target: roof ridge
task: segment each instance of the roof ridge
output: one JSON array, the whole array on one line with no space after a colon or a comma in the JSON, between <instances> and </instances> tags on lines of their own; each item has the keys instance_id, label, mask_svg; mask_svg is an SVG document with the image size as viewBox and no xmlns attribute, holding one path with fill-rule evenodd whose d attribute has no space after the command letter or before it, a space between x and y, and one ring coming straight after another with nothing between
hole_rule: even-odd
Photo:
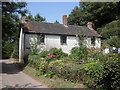
<instances>
[{"instance_id":1,"label":"roof ridge","mask_svg":"<svg viewBox=\"0 0 120 90\"><path fill-rule=\"evenodd\" d=\"M63 24L53 23L47 22L35 21L27 21L30 22L34 22L47 24L54 24L61 25L65 25ZM73 25L68 25L66 26L70 26L81 27L88 27L86 26Z\"/></svg>"}]
</instances>

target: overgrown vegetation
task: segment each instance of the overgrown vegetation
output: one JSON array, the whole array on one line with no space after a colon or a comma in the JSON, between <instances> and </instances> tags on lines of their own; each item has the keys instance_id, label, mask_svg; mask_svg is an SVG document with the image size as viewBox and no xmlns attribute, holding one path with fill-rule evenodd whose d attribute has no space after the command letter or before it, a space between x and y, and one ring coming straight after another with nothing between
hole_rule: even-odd
<instances>
[{"instance_id":1,"label":"overgrown vegetation","mask_svg":"<svg viewBox=\"0 0 120 90\"><path fill-rule=\"evenodd\" d=\"M100 52L95 52L91 54L89 53L87 56L86 61L84 57L78 58L75 57L81 56L79 55L82 53L78 53L78 52L77 47L74 51L74 53L77 53L72 57L66 57L66 56L62 51L61 53L61 49L58 49L54 48L49 51L44 51L40 53L42 54L36 55L29 55L28 62L29 62L28 64L29 66L34 68L37 70L37 74L35 74L39 76L43 75L47 77L56 79L58 78L62 78L69 81L74 82L80 83L83 82L88 88L97 89L107 89L105 90L112 89L120 89L119 85L120 80L119 75L120 77L120 64L119 60L120 54L110 54L104 55ZM48 60L48 56L53 55L55 54L55 57L49 57L49 59ZM60 52L62 56L58 58L57 55L57 53L59 57ZM70 56L73 54L72 52ZM74 60L73 58L75 56Z\"/></svg>"},{"instance_id":2,"label":"overgrown vegetation","mask_svg":"<svg viewBox=\"0 0 120 90\"><path fill-rule=\"evenodd\" d=\"M28 66L26 66L24 70L22 71L26 73L37 80L38 80L43 83L45 84L50 88L59 88L57 89L61 88L65 89L63 88L86 88L82 85L84 84L75 83L72 83L69 81L64 80L59 78L60 79L53 79L55 78L52 79L48 77L44 76L46 75L41 75L39 76L35 74L39 72L38 71Z\"/></svg>"},{"instance_id":3,"label":"overgrown vegetation","mask_svg":"<svg viewBox=\"0 0 120 90\"><path fill-rule=\"evenodd\" d=\"M120 20L115 20L107 24L102 27L97 29L102 36L103 36L104 40L101 42L106 43L106 41L109 46L119 48L120 46ZM106 45L105 44L105 46L106 46Z\"/></svg>"}]
</instances>

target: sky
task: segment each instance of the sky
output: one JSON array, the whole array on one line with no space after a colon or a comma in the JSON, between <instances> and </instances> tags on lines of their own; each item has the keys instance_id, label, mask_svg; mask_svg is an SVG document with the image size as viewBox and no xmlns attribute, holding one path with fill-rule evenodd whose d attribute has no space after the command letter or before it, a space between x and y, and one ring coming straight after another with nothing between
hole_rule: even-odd
<instances>
[{"instance_id":1,"label":"sky","mask_svg":"<svg viewBox=\"0 0 120 90\"><path fill-rule=\"evenodd\" d=\"M77 2L28 2L27 8L34 17L38 12L42 17L45 17L47 22L53 23L57 20L58 21L62 24L62 16L65 15L69 15L74 8L74 7L79 6L79 3Z\"/></svg>"}]
</instances>

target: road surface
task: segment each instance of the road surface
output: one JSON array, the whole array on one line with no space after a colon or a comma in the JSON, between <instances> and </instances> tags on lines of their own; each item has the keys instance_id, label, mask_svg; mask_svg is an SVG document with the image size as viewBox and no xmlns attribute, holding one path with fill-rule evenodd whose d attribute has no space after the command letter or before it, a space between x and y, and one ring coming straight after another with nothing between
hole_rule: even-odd
<instances>
[{"instance_id":1,"label":"road surface","mask_svg":"<svg viewBox=\"0 0 120 90\"><path fill-rule=\"evenodd\" d=\"M0 85L1 86L3 87L1 88L46 88L48 87L39 82L35 80L21 71L19 70L18 69L15 65L8 60L0 60L0 65L2 62L2 73L0 73L0 76L2 76L2 85Z\"/></svg>"}]
</instances>

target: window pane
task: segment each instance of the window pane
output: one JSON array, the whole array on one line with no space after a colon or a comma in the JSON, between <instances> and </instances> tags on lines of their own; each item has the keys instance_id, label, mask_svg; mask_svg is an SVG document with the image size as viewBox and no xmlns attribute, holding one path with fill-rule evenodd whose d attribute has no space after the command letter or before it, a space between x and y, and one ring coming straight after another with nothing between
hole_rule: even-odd
<instances>
[{"instance_id":1,"label":"window pane","mask_svg":"<svg viewBox=\"0 0 120 90\"><path fill-rule=\"evenodd\" d=\"M42 36L40 37L41 39L40 38L40 43L44 43L44 35L40 35Z\"/></svg>"},{"instance_id":2,"label":"window pane","mask_svg":"<svg viewBox=\"0 0 120 90\"><path fill-rule=\"evenodd\" d=\"M95 45L95 37L92 37L91 40L91 44Z\"/></svg>"},{"instance_id":3,"label":"window pane","mask_svg":"<svg viewBox=\"0 0 120 90\"><path fill-rule=\"evenodd\" d=\"M63 36L62 34L61 39L61 45L66 44L67 40L66 36Z\"/></svg>"}]
</instances>

